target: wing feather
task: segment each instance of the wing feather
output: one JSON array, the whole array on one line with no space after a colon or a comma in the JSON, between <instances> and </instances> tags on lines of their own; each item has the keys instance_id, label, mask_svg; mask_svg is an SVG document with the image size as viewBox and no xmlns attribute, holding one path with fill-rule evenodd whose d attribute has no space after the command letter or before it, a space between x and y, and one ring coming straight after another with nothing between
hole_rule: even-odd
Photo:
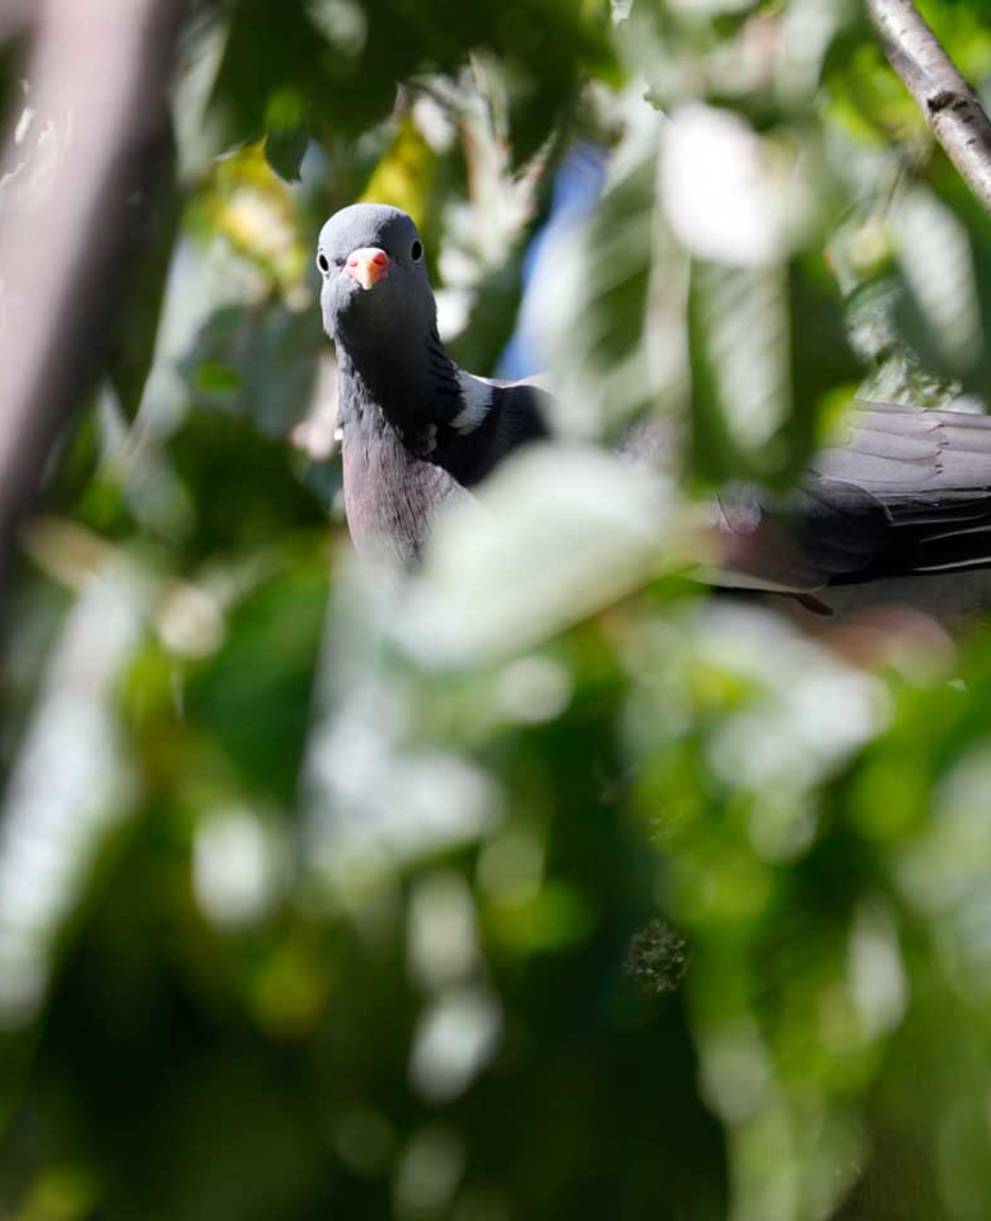
<instances>
[{"instance_id":1,"label":"wing feather","mask_svg":"<svg viewBox=\"0 0 991 1221\"><path fill-rule=\"evenodd\" d=\"M756 544L762 533L773 539L763 520L788 523L788 533L798 546L804 579L795 583L796 591L810 588L809 571L818 575L820 585L854 583L887 576L958 571L991 565L991 417L961 411L927 410L886 403L866 403L852 410L829 444L817 454L801 487L781 504L765 504L746 551L749 572L760 575L762 565ZM738 542L731 552L744 550Z\"/></svg>"}]
</instances>

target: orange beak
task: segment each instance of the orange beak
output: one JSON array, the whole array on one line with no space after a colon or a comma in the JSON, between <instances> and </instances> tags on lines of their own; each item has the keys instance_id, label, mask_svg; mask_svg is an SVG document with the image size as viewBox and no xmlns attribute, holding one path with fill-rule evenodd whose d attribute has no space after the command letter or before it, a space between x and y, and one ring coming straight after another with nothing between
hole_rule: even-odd
<instances>
[{"instance_id":1,"label":"orange beak","mask_svg":"<svg viewBox=\"0 0 991 1221\"><path fill-rule=\"evenodd\" d=\"M390 265L390 259L383 249L375 247L365 247L353 251L346 260L345 273L360 284L363 289L367 290L373 287L387 272Z\"/></svg>"}]
</instances>

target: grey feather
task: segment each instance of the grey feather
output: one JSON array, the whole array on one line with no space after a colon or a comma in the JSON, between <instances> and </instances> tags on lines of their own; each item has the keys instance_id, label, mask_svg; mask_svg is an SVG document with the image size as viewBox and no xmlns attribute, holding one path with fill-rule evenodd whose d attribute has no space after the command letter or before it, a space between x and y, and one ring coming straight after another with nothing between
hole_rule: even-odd
<instances>
[{"instance_id":1,"label":"grey feather","mask_svg":"<svg viewBox=\"0 0 991 1221\"><path fill-rule=\"evenodd\" d=\"M991 418L963 412L922 410L900 405L871 403L852 410L831 444L817 455L799 489L781 504L765 503L760 528L772 520L783 526L805 562L795 592L939 571L959 571L991 565ZM760 574L760 547L751 547L751 570ZM730 555L740 548L737 540L730 545Z\"/></svg>"},{"instance_id":2,"label":"grey feather","mask_svg":"<svg viewBox=\"0 0 991 1221\"><path fill-rule=\"evenodd\" d=\"M384 548L404 561L417 556L439 506L478 484L514 449L547 435L544 393L529 383L503 383L472 377L459 369L437 336L435 303L422 254L422 241L411 218L395 208L363 204L344 209L328 221L320 234L318 260L323 278L321 302L325 328L338 349L345 502L351 534L358 548ZM728 491L719 502L719 524L726 544L727 582L802 594L918 574L991 566L991 419L970 413L920 410L898 404L864 403L853 409L793 493L778 501ZM387 255L385 273L366 289L346 272L349 254L367 248ZM628 446L649 461L642 439Z\"/></svg>"},{"instance_id":3,"label":"grey feather","mask_svg":"<svg viewBox=\"0 0 991 1221\"><path fill-rule=\"evenodd\" d=\"M339 369L339 420L342 437L345 506L351 538L360 550L387 552L404 561L417 557L439 506L481 481L512 449L546 435L540 392L527 384L490 382L464 374L446 351L437 333L435 301L423 259L422 241L412 218L395 208L362 203L341 210L324 225L319 238L317 260L323 279L321 302L325 330L336 345ZM387 271L366 289L347 270L349 255L364 249L385 253Z\"/></svg>"}]
</instances>

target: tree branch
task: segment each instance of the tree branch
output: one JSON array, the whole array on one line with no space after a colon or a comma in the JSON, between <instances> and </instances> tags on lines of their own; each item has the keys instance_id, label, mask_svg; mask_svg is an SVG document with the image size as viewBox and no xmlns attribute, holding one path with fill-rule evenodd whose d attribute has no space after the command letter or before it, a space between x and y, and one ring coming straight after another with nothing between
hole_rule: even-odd
<instances>
[{"instance_id":1,"label":"tree branch","mask_svg":"<svg viewBox=\"0 0 991 1221\"><path fill-rule=\"evenodd\" d=\"M56 432L91 380L100 339L121 268L126 236L146 205L143 191L168 122L167 89L182 0L47 0L35 9L32 44L26 74L30 84L30 106L43 133L34 157L24 151L23 132L10 125L0 173L4 196L0 243L0 344L4 353L0 392L0 576L4 567L16 518L36 490Z\"/></svg>"},{"instance_id":2,"label":"tree branch","mask_svg":"<svg viewBox=\"0 0 991 1221\"><path fill-rule=\"evenodd\" d=\"M991 212L991 123L981 104L962 77L911 0L865 0L868 14L879 34L887 58L922 110L937 140L980 201Z\"/></svg>"},{"instance_id":3,"label":"tree branch","mask_svg":"<svg viewBox=\"0 0 991 1221\"><path fill-rule=\"evenodd\" d=\"M28 28L32 14L30 0L8 0L0 10L0 42L5 41L18 35Z\"/></svg>"}]
</instances>

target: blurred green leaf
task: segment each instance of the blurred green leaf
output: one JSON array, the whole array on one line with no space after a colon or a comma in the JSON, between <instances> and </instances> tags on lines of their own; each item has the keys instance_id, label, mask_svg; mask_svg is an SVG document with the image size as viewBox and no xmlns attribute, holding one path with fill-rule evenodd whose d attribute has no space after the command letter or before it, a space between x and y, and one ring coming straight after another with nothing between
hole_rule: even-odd
<instances>
[{"instance_id":1,"label":"blurred green leaf","mask_svg":"<svg viewBox=\"0 0 991 1221\"><path fill-rule=\"evenodd\" d=\"M182 365L198 406L204 409L226 411L247 416L262 433L270 437L285 437L307 411L315 383L317 352L325 341L318 313L312 309L302 312L290 310L279 301L271 300L247 311L237 305L221 309L207 321Z\"/></svg>"},{"instance_id":2,"label":"blurred green leaf","mask_svg":"<svg viewBox=\"0 0 991 1221\"><path fill-rule=\"evenodd\" d=\"M233 612L227 624L227 638L215 657L194 676L188 688L188 714L191 721L225 749L247 786L277 795L286 802L292 799L309 717L309 696L326 600L326 577L318 555L280 574L279 581L266 583Z\"/></svg>"},{"instance_id":3,"label":"blurred green leaf","mask_svg":"<svg viewBox=\"0 0 991 1221\"><path fill-rule=\"evenodd\" d=\"M227 0L190 7L171 97L178 150L146 199L105 344L93 354L98 383L55 453L2 603L0 884L0 1214L18 1221L375 1218L400 1221L682 1217L698 1221L979 1220L991 1213L991 837L991 649L985 626L952 636L887 588L888 610L806 626L794 608L714 596L687 575L711 544L697 486L753 482L787 495L823 434L857 392L925 406L987 399L991 223L939 149L860 11L847 0L685 3L613 0ZM555 384L554 429L587 444L523 454L439 525L417 570L401 578L354 565L340 527L333 356L320 326L313 244L326 215L362 197L398 203L418 219L455 356L475 372L490 372L517 322ZM0 74L21 165L2 185L3 207L59 153L60 117L34 114L9 47ZM991 34L974 0L928 0L919 6L983 97L991 86ZM141 599L108 596L104 565L131 572ZM645 447L664 471L630 465ZM83 620L83 646L58 659Z\"/></svg>"},{"instance_id":4,"label":"blurred green leaf","mask_svg":"<svg viewBox=\"0 0 991 1221\"><path fill-rule=\"evenodd\" d=\"M269 130L265 143L265 156L272 168L284 179L288 181L299 180L301 163L309 142L309 133L305 126L276 131Z\"/></svg>"}]
</instances>

